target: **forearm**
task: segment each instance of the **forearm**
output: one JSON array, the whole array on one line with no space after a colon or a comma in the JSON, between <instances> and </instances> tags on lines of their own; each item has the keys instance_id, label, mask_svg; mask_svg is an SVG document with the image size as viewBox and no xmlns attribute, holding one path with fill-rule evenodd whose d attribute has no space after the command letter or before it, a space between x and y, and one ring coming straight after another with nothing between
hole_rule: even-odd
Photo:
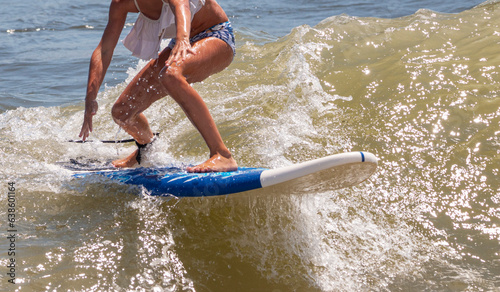
<instances>
[{"instance_id":1,"label":"forearm","mask_svg":"<svg viewBox=\"0 0 500 292\"><path fill-rule=\"evenodd\" d=\"M169 3L172 10L174 12L176 24L176 39L181 40L189 40L190 33L191 29L191 13L189 5L189 1L185 0L170 0Z\"/></svg>"},{"instance_id":2,"label":"forearm","mask_svg":"<svg viewBox=\"0 0 500 292\"><path fill-rule=\"evenodd\" d=\"M103 81L107 70L109 66L117 43L125 22L128 11L126 6L117 1L112 1L111 3L108 23L103 33L103 35L97 47L94 51L91 57L89 68L86 99L88 101L92 101L96 99L100 87Z\"/></svg>"},{"instance_id":3,"label":"forearm","mask_svg":"<svg viewBox=\"0 0 500 292\"><path fill-rule=\"evenodd\" d=\"M90 62L89 68L89 72L87 86L86 100L90 101L96 99L98 92L104 78L105 72L101 57L100 56L99 49L96 49L92 55Z\"/></svg>"},{"instance_id":4,"label":"forearm","mask_svg":"<svg viewBox=\"0 0 500 292\"><path fill-rule=\"evenodd\" d=\"M99 91L100 86L101 86L105 76L107 69L109 66L111 59L106 53L101 50L100 44L93 53L90 61L87 87L86 100L95 100Z\"/></svg>"}]
</instances>

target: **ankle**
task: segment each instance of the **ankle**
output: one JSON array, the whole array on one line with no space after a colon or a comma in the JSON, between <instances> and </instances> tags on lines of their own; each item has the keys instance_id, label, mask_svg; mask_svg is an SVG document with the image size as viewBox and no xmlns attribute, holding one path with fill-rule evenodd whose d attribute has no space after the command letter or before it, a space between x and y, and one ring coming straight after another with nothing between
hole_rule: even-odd
<instances>
[{"instance_id":1,"label":"ankle","mask_svg":"<svg viewBox=\"0 0 500 292\"><path fill-rule=\"evenodd\" d=\"M142 139L142 137L139 137L139 139L135 139L136 144L141 145L147 145L152 143L159 137L160 133L153 133L152 136L151 136L146 139Z\"/></svg>"},{"instance_id":2,"label":"ankle","mask_svg":"<svg viewBox=\"0 0 500 292\"><path fill-rule=\"evenodd\" d=\"M225 149L220 150L212 152L211 151L210 157L219 156L220 156L227 159L232 159L232 154L227 148Z\"/></svg>"},{"instance_id":3,"label":"ankle","mask_svg":"<svg viewBox=\"0 0 500 292\"><path fill-rule=\"evenodd\" d=\"M136 159L138 164L140 165L143 157L146 152L149 151L154 141L155 143L156 139L156 136L154 135L151 141L145 144L140 144L139 142L135 141L136 144L138 148L137 150Z\"/></svg>"}]
</instances>

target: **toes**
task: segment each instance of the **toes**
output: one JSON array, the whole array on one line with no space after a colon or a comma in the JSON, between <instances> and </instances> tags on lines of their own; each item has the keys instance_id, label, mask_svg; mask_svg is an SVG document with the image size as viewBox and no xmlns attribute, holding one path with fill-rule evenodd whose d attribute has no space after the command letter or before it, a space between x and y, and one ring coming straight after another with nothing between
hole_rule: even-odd
<instances>
[{"instance_id":1,"label":"toes","mask_svg":"<svg viewBox=\"0 0 500 292\"><path fill-rule=\"evenodd\" d=\"M219 156L214 156L205 162L201 164L191 167L187 167L186 169L188 172L197 173L223 172L237 170L237 165L234 159L223 159Z\"/></svg>"},{"instance_id":2,"label":"toes","mask_svg":"<svg viewBox=\"0 0 500 292\"><path fill-rule=\"evenodd\" d=\"M203 165L192 166L194 167L189 167L186 169L188 172L195 173L204 173L215 172L218 170L209 167L202 164Z\"/></svg>"},{"instance_id":3,"label":"toes","mask_svg":"<svg viewBox=\"0 0 500 292\"><path fill-rule=\"evenodd\" d=\"M188 172L195 173L202 173L213 172L209 168L200 166L195 166L193 167L189 167L186 169Z\"/></svg>"}]
</instances>

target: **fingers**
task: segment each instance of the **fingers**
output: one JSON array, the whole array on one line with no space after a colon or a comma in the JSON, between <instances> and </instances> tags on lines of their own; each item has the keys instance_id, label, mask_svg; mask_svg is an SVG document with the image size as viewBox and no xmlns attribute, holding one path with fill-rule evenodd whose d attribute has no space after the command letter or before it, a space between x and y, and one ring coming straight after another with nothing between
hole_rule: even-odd
<instances>
[{"instance_id":1,"label":"fingers","mask_svg":"<svg viewBox=\"0 0 500 292\"><path fill-rule=\"evenodd\" d=\"M174 57L172 53L165 63L166 68L167 67L170 67L173 62L174 62Z\"/></svg>"},{"instance_id":2,"label":"fingers","mask_svg":"<svg viewBox=\"0 0 500 292\"><path fill-rule=\"evenodd\" d=\"M93 125L92 121L93 117L97 112L98 108L98 104L96 100L91 100L93 101L87 101L84 117L84 121L80 132L79 137L81 137L84 142L88 136L89 137L90 134L93 130Z\"/></svg>"},{"instance_id":3,"label":"fingers","mask_svg":"<svg viewBox=\"0 0 500 292\"><path fill-rule=\"evenodd\" d=\"M179 65L185 60L189 53L190 54L196 55L197 53L190 44L186 44L182 42L179 42L179 44L176 44L169 57L165 63L165 66L169 67L170 66L174 63L178 64Z\"/></svg>"},{"instance_id":4,"label":"fingers","mask_svg":"<svg viewBox=\"0 0 500 292\"><path fill-rule=\"evenodd\" d=\"M92 133L92 129L86 128L81 130L83 131L81 132L79 137L82 137L83 142L84 141L89 137L90 133L91 131Z\"/></svg>"},{"instance_id":5,"label":"fingers","mask_svg":"<svg viewBox=\"0 0 500 292\"><path fill-rule=\"evenodd\" d=\"M188 52L189 53L190 53L194 55L198 54L197 53L194 49L195 48L191 47L187 50Z\"/></svg>"},{"instance_id":6,"label":"fingers","mask_svg":"<svg viewBox=\"0 0 500 292\"><path fill-rule=\"evenodd\" d=\"M82 126L81 133L80 131L79 137L81 137L84 142L86 139L92 131L92 118L90 118L90 121L86 120L85 120L83 125Z\"/></svg>"},{"instance_id":7,"label":"fingers","mask_svg":"<svg viewBox=\"0 0 500 292\"><path fill-rule=\"evenodd\" d=\"M88 136L89 137L90 134L93 130L93 124L92 119L95 114L96 114L97 110L97 103L93 103L90 110L89 111L85 110L84 120L79 136L79 138L80 136L84 142Z\"/></svg>"},{"instance_id":8,"label":"fingers","mask_svg":"<svg viewBox=\"0 0 500 292\"><path fill-rule=\"evenodd\" d=\"M172 65L173 63L180 64L184 59L184 57L181 52L177 52L175 53L171 53L170 57L168 59L165 64L168 67Z\"/></svg>"},{"instance_id":9,"label":"fingers","mask_svg":"<svg viewBox=\"0 0 500 292\"><path fill-rule=\"evenodd\" d=\"M83 141L85 141L88 136L88 132L82 128L82 129L78 137L82 138Z\"/></svg>"},{"instance_id":10,"label":"fingers","mask_svg":"<svg viewBox=\"0 0 500 292\"><path fill-rule=\"evenodd\" d=\"M89 132L90 134L93 130L92 122L92 118L91 117L88 123L88 130L86 132L87 136L86 134L87 138L89 136Z\"/></svg>"}]
</instances>

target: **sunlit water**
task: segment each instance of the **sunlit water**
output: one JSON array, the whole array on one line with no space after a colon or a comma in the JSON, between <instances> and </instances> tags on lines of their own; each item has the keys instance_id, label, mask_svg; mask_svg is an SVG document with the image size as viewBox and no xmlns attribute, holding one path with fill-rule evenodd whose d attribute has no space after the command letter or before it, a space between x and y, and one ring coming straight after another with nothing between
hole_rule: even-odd
<instances>
[{"instance_id":1,"label":"sunlit water","mask_svg":"<svg viewBox=\"0 0 500 292\"><path fill-rule=\"evenodd\" d=\"M35 86L27 99L13 97L16 102L4 102L0 122L0 175L7 203L7 182L15 182L17 205L16 285L7 282L7 227L3 227L0 287L22 291L112 291L369 291L494 291L500 289L500 107L499 86L500 4L492 2L457 14L443 14L424 9L405 17L389 19L341 15L327 18L314 26L297 26L288 34L280 38L256 37L244 31L237 33L238 53L230 68L194 86L204 97L228 146L242 166L276 167L346 151L369 150L380 159L378 172L363 184L346 190L306 193L277 187L221 197L188 199L148 197L147 191L105 181L83 182L55 163L78 157L90 157L107 160L129 154L135 146L95 143L77 144L65 142L77 136L83 119L83 104L71 98L49 99L45 107L34 105L18 107L38 95ZM162 133L148 162L154 165L189 164L205 160L208 152L202 139L173 101L166 97L145 112L154 130ZM98 97L100 108L95 120L93 140L129 138L113 122L109 113L114 100L144 63L122 56L114 70L128 63L126 77L111 79ZM16 83L22 76L6 73L1 76ZM47 99L55 91L42 87L40 96ZM7 207L2 207L0 217L7 224ZM75 78L71 73L63 72L57 78ZM40 84L50 79L40 71Z\"/></svg>"}]
</instances>

